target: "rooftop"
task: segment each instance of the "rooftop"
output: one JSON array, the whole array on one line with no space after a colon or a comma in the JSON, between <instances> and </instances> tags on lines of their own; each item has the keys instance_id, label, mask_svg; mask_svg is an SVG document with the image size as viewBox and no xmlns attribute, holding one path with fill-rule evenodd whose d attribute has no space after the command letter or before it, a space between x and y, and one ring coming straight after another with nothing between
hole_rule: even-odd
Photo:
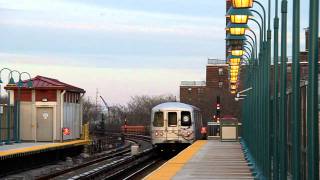
<instances>
[{"instance_id":1,"label":"rooftop","mask_svg":"<svg viewBox=\"0 0 320 180\"><path fill-rule=\"evenodd\" d=\"M72 91L74 92L85 93L85 90L81 88L62 82L57 79L41 76L40 77L39 75L33 78L32 79L32 84L33 82L31 89L54 89ZM29 80L25 80L24 79L22 88L28 88L28 84L27 84ZM6 86L5 89L15 89L18 87L16 86L9 86L11 87Z\"/></svg>"},{"instance_id":2,"label":"rooftop","mask_svg":"<svg viewBox=\"0 0 320 180\"><path fill-rule=\"evenodd\" d=\"M222 59L208 59L208 64L207 65L222 66L227 66L228 64L227 65L226 60Z\"/></svg>"},{"instance_id":3,"label":"rooftop","mask_svg":"<svg viewBox=\"0 0 320 180\"><path fill-rule=\"evenodd\" d=\"M181 85L179 86L206 86L206 82L204 81L181 81Z\"/></svg>"}]
</instances>

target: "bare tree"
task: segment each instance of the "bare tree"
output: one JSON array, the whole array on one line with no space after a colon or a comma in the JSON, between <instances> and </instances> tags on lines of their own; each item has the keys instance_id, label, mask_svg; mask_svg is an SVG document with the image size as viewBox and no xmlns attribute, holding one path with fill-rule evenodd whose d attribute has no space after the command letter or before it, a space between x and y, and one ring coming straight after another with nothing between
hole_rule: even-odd
<instances>
[{"instance_id":1,"label":"bare tree","mask_svg":"<svg viewBox=\"0 0 320 180\"><path fill-rule=\"evenodd\" d=\"M96 116L95 113L95 105L89 98L85 98L83 101L83 122L86 123L94 120Z\"/></svg>"},{"instance_id":2,"label":"bare tree","mask_svg":"<svg viewBox=\"0 0 320 180\"><path fill-rule=\"evenodd\" d=\"M176 100L175 96L171 95L151 96L141 95L143 96L133 96L127 105L127 111L128 109L127 116L128 124L137 125L149 125L150 121L151 111L152 108L157 105L165 102L169 102L176 101Z\"/></svg>"},{"instance_id":3,"label":"bare tree","mask_svg":"<svg viewBox=\"0 0 320 180\"><path fill-rule=\"evenodd\" d=\"M108 111L103 111L103 106L99 105L96 107L95 103L88 98L83 101L83 116L84 122L90 122L95 125L95 128L101 129L114 130L118 129L124 124L125 118L128 125L141 125L148 126L150 123L151 109L155 106L164 102L171 102L176 101L176 97L172 95L150 96L145 95L137 96L132 96L129 102L125 105L121 105L119 104L111 106Z\"/></svg>"}]
</instances>

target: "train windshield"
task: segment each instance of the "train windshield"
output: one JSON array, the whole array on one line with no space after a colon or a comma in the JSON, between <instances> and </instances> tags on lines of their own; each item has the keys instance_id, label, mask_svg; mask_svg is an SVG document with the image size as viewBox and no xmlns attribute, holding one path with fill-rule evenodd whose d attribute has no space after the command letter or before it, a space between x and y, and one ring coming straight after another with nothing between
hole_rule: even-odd
<instances>
[{"instance_id":1,"label":"train windshield","mask_svg":"<svg viewBox=\"0 0 320 180\"><path fill-rule=\"evenodd\" d=\"M164 125L164 119L163 112L155 112L154 116L153 125L155 127L163 127Z\"/></svg>"},{"instance_id":2,"label":"train windshield","mask_svg":"<svg viewBox=\"0 0 320 180\"><path fill-rule=\"evenodd\" d=\"M181 114L181 126L191 126L191 113L188 111L182 111Z\"/></svg>"},{"instance_id":3,"label":"train windshield","mask_svg":"<svg viewBox=\"0 0 320 180\"><path fill-rule=\"evenodd\" d=\"M177 113L175 112L168 112L168 126L177 126Z\"/></svg>"}]
</instances>

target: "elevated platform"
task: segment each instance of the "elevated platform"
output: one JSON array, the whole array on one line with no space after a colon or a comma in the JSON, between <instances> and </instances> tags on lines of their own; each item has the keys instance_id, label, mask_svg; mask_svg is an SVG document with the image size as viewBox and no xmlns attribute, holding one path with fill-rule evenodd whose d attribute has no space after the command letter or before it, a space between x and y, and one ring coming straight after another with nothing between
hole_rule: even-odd
<instances>
[{"instance_id":1,"label":"elevated platform","mask_svg":"<svg viewBox=\"0 0 320 180\"><path fill-rule=\"evenodd\" d=\"M174 179L178 180L197 179L232 179L236 180L243 179L254 179L247 163L242 152L240 142L221 142L218 140L211 140L205 141L201 140L196 142L190 146L156 170L146 177L145 179L150 180L157 180Z\"/></svg>"},{"instance_id":2,"label":"elevated platform","mask_svg":"<svg viewBox=\"0 0 320 180\"><path fill-rule=\"evenodd\" d=\"M15 143L11 145L4 145L0 146L0 160L4 160L6 159L19 157L40 153L55 150L67 148L84 145L89 143L89 141L87 140L72 140L74 141L69 141L60 143L42 142L36 142L38 143L31 142Z\"/></svg>"}]
</instances>

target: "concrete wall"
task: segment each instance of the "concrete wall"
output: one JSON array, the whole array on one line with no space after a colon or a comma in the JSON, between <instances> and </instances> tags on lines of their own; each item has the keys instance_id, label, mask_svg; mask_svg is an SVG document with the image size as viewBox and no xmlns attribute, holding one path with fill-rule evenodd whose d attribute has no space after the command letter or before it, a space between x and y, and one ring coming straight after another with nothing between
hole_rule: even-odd
<instances>
[{"instance_id":1,"label":"concrete wall","mask_svg":"<svg viewBox=\"0 0 320 180\"><path fill-rule=\"evenodd\" d=\"M33 133L34 129L36 126L35 118L33 116L32 112L33 108L32 106L32 102L21 102L20 105L20 115L21 119L20 124L20 134L21 140L31 141L34 140L34 136Z\"/></svg>"}]
</instances>

